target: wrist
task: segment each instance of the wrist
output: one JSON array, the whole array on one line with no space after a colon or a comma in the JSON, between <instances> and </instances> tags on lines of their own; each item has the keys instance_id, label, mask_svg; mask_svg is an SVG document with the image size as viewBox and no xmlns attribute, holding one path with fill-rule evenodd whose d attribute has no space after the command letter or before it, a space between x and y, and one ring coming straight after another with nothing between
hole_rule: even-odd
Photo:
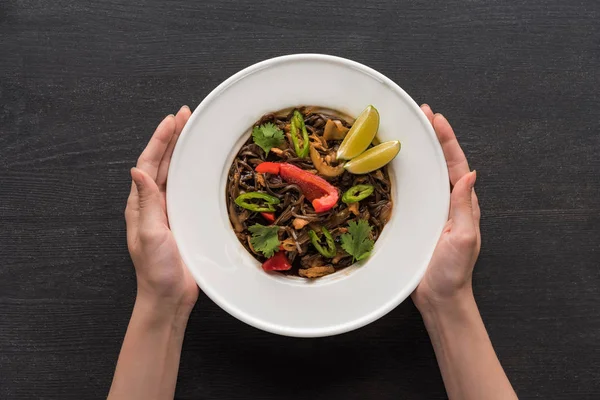
<instances>
[{"instance_id":1,"label":"wrist","mask_svg":"<svg viewBox=\"0 0 600 400\"><path fill-rule=\"evenodd\" d=\"M455 337L467 337L478 331L477 327L482 326L481 318L474 298L472 294L464 293L450 300L444 302L420 311L426 328L434 347L442 348L446 347L444 343L450 338Z\"/></svg>"},{"instance_id":2,"label":"wrist","mask_svg":"<svg viewBox=\"0 0 600 400\"><path fill-rule=\"evenodd\" d=\"M138 316L151 326L156 327L164 327L168 326L177 330L185 330L186 325L193 306L178 302L170 302L142 292L138 291L135 302L133 314Z\"/></svg>"},{"instance_id":3,"label":"wrist","mask_svg":"<svg viewBox=\"0 0 600 400\"><path fill-rule=\"evenodd\" d=\"M417 308L424 319L429 320L443 316L454 317L461 317L468 313L472 312L473 309L477 310L476 304L471 286L460 289L451 295L442 297L433 295L425 296L415 296L414 301Z\"/></svg>"}]
</instances>

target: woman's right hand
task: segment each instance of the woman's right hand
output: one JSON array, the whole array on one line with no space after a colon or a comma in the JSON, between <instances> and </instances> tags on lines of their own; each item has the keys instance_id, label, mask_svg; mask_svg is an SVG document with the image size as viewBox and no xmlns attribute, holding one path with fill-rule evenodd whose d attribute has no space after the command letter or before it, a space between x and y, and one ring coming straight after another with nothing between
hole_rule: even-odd
<instances>
[{"instance_id":1,"label":"woman's right hand","mask_svg":"<svg viewBox=\"0 0 600 400\"><path fill-rule=\"evenodd\" d=\"M440 114L434 114L429 106L423 104L421 108L433 126L444 153L452 186L449 217L435 249L425 275L412 295L413 300L421 313L435 352L449 399L461 399L518 400L515 393L495 353L473 296L472 287L472 272L480 250L481 238L479 226L480 218L480 208L473 188L476 178L475 171L470 172L466 158L448 121Z\"/></svg>"},{"instance_id":2,"label":"woman's right hand","mask_svg":"<svg viewBox=\"0 0 600 400\"><path fill-rule=\"evenodd\" d=\"M421 108L431 123L441 144L448 168L450 182L452 186L449 218L438 242L424 277L412 295L413 300L418 309L423 313L458 300L472 297L472 271L480 250L481 238L479 226L480 218L480 210L477 197L473 189L476 178L476 173L470 171L466 158L457 140L452 128L444 116L434 113L428 105L424 104Z\"/></svg>"}]
</instances>

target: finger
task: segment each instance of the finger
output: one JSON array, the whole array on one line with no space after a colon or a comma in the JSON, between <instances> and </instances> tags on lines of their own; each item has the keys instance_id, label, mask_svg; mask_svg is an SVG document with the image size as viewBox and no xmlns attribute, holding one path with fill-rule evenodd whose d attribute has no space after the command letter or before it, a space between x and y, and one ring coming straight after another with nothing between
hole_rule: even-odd
<instances>
[{"instance_id":1,"label":"finger","mask_svg":"<svg viewBox=\"0 0 600 400\"><path fill-rule=\"evenodd\" d=\"M129 243L133 243L133 241L137 233L137 228L139 216L139 203L137 190L135 184L132 179L130 194L127 200L127 203L125 211L125 217L127 232L127 239Z\"/></svg>"},{"instance_id":2,"label":"finger","mask_svg":"<svg viewBox=\"0 0 600 400\"><path fill-rule=\"evenodd\" d=\"M169 115L159 124L145 149L140 156L137 163L137 167L147 173L152 180L156 179L157 174L160 163L165 153L169 143L175 131L176 125L176 121L174 115Z\"/></svg>"},{"instance_id":3,"label":"finger","mask_svg":"<svg viewBox=\"0 0 600 400\"><path fill-rule=\"evenodd\" d=\"M140 232L144 231L148 232L153 230L159 224L166 224L166 217L161 205L160 192L154 180L144 171L138 168L131 169L131 175L138 192L139 218L139 223L138 228Z\"/></svg>"},{"instance_id":4,"label":"finger","mask_svg":"<svg viewBox=\"0 0 600 400\"><path fill-rule=\"evenodd\" d=\"M472 192L472 200L473 216L477 237L477 243L479 247L481 245L481 241L480 222L481 214L477 195L476 194L474 189Z\"/></svg>"},{"instance_id":5,"label":"finger","mask_svg":"<svg viewBox=\"0 0 600 400\"><path fill-rule=\"evenodd\" d=\"M460 232L467 233L475 233L474 216L473 211L472 196L473 188L476 178L476 172L474 171L463 176L456 184L451 194L451 208L450 213L453 223L453 228Z\"/></svg>"},{"instance_id":6,"label":"finger","mask_svg":"<svg viewBox=\"0 0 600 400\"><path fill-rule=\"evenodd\" d=\"M481 213L479 205L478 198L474 190L473 189L472 197L472 201L473 217L476 228L480 226Z\"/></svg>"},{"instance_id":7,"label":"finger","mask_svg":"<svg viewBox=\"0 0 600 400\"><path fill-rule=\"evenodd\" d=\"M442 148L446 160L451 184L454 186L463 176L469 172L469 167L466 157L457 140L454 131L444 116L438 113L434 115L432 124Z\"/></svg>"},{"instance_id":8,"label":"finger","mask_svg":"<svg viewBox=\"0 0 600 400\"><path fill-rule=\"evenodd\" d=\"M425 104L424 104L420 106L422 110L426 116L430 123L433 123L434 114L432 110L429 105Z\"/></svg>"},{"instance_id":9,"label":"finger","mask_svg":"<svg viewBox=\"0 0 600 400\"><path fill-rule=\"evenodd\" d=\"M191 111L188 106L184 105L175 116L176 122L176 127L175 132L170 141L163 157L160 163L156 181L160 190L165 192L166 188L166 184L169 166L175 146L183 128L191 115Z\"/></svg>"}]
</instances>

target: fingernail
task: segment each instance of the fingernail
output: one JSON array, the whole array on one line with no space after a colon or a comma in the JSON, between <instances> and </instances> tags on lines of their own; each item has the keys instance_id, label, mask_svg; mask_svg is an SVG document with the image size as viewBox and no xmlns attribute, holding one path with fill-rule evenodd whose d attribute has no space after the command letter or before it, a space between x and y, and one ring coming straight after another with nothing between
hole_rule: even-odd
<instances>
[{"instance_id":1,"label":"fingernail","mask_svg":"<svg viewBox=\"0 0 600 400\"><path fill-rule=\"evenodd\" d=\"M130 169L130 175L133 181L137 188L138 184L137 179L136 179L134 171L135 170L137 169L134 167Z\"/></svg>"},{"instance_id":2,"label":"fingernail","mask_svg":"<svg viewBox=\"0 0 600 400\"><path fill-rule=\"evenodd\" d=\"M474 186L476 181L477 175L477 171L475 170L474 169L471 173L472 177L471 178L470 188L473 189Z\"/></svg>"},{"instance_id":3,"label":"fingernail","mask_svg":"<svg viewBox=\"0 0 600 400\"><path fill-rule=\"evenodd\" d=\"M143 183L141 179L140 181L140 174L136 171L140 171L139 170L137 167L133 167L130 171L131 176L134 183L139 190L140 186L143 186Z\"/></svg>"},{"instance_id":4,"label":"fingernail","mask_svg":"<svg viewBox=\"0 0 600 400\"><path fill-rule=\"evenodd\" d=\"M424 103L420 106L422 107L426 107L431 109L431 107L426 103Z\"/></svg>"},{"instance_id":5,"label":"fingernail","mask_svg":"<svg viewBox=\"0 0 600 400\"><path fill-rule=\"evenodd\" d=\"M175 115L174 114L170 114L166 117L168 118L171 117L175 117Z\"/></svg>"},{"instance_id":6,"label":"fingernail","mask_svg":"<svg viewBox=\"0 0 600 400\"><path fill-rule=\"evenodd\" d=\"M185 108L189 110L190 110L190 107L187 105L184 105L181 107L182 109Z\"/></svg>"}]
</instances>

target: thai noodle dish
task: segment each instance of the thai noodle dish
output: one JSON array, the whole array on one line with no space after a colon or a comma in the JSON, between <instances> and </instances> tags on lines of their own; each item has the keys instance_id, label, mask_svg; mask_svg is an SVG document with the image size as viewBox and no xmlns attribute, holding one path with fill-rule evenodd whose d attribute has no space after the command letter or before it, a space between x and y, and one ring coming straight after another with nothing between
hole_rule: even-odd
<instances>
[{"instance_id":1,"label":"thai noodle dish","mask_svg":"<svg viewBox=\"0 0 600 400\"><path fill-rule=\"evenodd\" d=\"M333 273L368 258L392 213L391 183L387 165L400 151L400 141L378 142L376 137L379 126L379 112L372 106L368 106L356 119L334 110L310 106L304 106L263 115L252 127L250 136L234 158L228 174L226 189L227 207L232 228L240 242L254 258L260 262L264 271L277 271L283 274L308 278L319 278Z\"/></svg>"}]
</instances>

